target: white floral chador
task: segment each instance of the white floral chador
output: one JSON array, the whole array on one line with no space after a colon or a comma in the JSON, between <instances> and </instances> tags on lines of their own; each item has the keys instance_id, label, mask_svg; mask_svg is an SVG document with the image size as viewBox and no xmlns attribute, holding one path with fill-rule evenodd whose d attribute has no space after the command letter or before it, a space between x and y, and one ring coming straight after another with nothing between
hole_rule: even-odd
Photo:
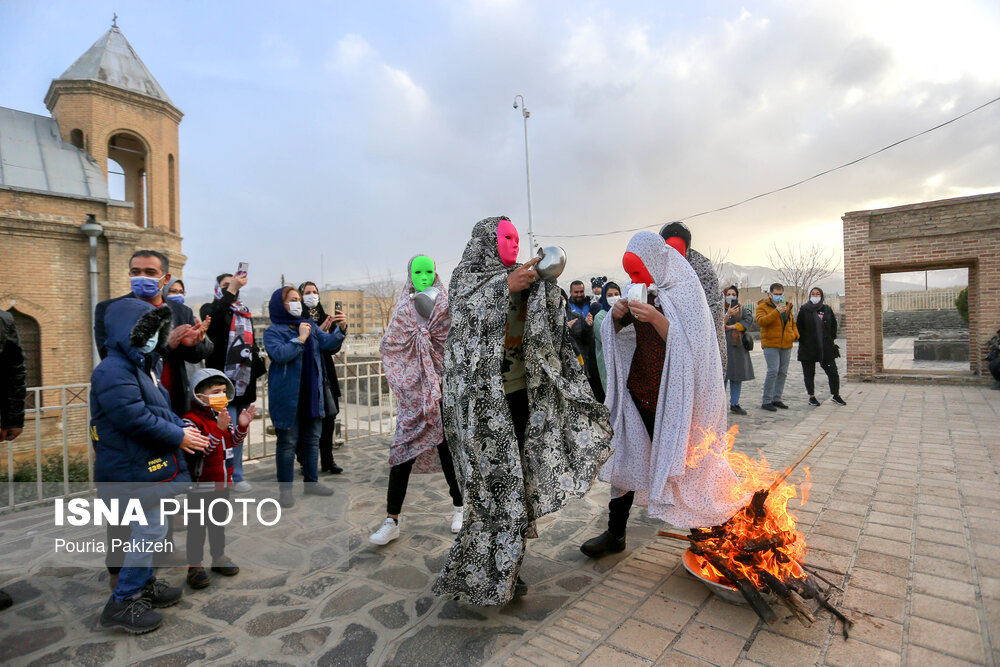
<instances>
[{"instance_id":1,"label":"white floral chador","mask_svg":"<svg viewBox=\"0 0 1000 667\"><path fill-rule=\"evenodd\" d=\"M703 289L693 268L680 254L652 232L640 232L631 239L626 250L640 257L656 284L656 302L670 324L657 403L652 442L626 385L636 344L634 327L624 327L616 334L612 316L604 319L601 331L607 374L607 395L605 403L611 413L614 453L598 474L601 480L611 483L613 497L634 490L637 504L647 505L649 515L679 527L713 526L728 520L746 501L731 496L738 479L727 462L713 455L703 457L694 468L686 465L688 451L701 444L706 434L712 433L722 439L726 430L728 405L713 321Z\"/></svg>"},{"instance_id":2,"label":"white floral chador","mask_svg":"<svg viewBox=\"0 0 1000 667\"><path fill-rule=\"evenodd\" d=\"M453 274L449 289L452 323L445 350L444 415L446 435L466 502L465 520L433 589L435 594L478 605L501 605L511 600L528 537L534 537L534 520L560 509L568 500L583 496L589 489L598 468L609 456L611 435L606 407L596 402L571 345L557 285L551 281L537 281L528 290L523 348L529 411L523 457L520 452L504 390L501 370L509 299L508 276L517 266L504 267L497 249L497 228L501 218L488 218L476 224L461 261Z\"/></svg>"}]
</instances>

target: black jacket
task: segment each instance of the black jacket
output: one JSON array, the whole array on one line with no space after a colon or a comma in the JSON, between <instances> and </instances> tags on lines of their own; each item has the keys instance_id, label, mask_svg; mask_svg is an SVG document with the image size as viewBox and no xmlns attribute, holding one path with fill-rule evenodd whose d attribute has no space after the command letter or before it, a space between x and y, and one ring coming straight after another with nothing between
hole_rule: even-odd
<instances>
[{"instance_id":1,"label":"black jacket","mask_svg":"<svg viewBox=\"0 0 1000 667\"><path fill-rule=\"evenodd\" d=\"M202 319L212 317L207 333L207 338L212 341L214 348L206 360L206 367L217 369L224 372L229 343L229 335L233 317L231 306L236 300L237 296L224 289L222 298L203 305L200 310ZM240 405L248 405L253 403L257 400L256 387L257 379L266 373L266 366L261 356L256 339L250 349L252 355L251 368L251 380L244 394L238 396L234 403Z\"/></svg>"},{"instance_id":2,"label":"black jacket","mask_svg":"<svg viewBox=\"0 0 1000 667\"><path fill-rule=\"evenodd\" d=\"M165 365L169 363L174 381L170 390L171 406L176 415L182 416L187 413L190 403L190 394L188 384L187 370L184 362L197 363L205 360L211 355L214 348L211 340L207 335L204 341L193 347L180 345L172 351L163 347L159 351ZM96 307L94 317L94 337L102 361L108 356L106 327L104 316L109 304L124 298L136 298L133 293L102 301ZM164 306L170 308L172 314L171 326L176 327L184 324L195 325L194 314L188 306L169 300L164 300Z\"/></svg>"},{"instance_id":3,"label":"black jacket","mask_svg":"<svg viewBox=\"0 0 1000 667\"><path fill-rule=\"evenodd\" d=\"M339 413L339 400L341 396L341 390L336 372L334 357L340 350L340 346L333 350L320 352L324 366L324 377L329 387ZM320 302L315 309L304 308L304 316L311 317L322 326L328 315Z\"/></svg>"},{"instance_id":4,"label":"black jacket","mask_svg":"<svg viewBox=\"0 0 1000 667\"><path fill-rule=\"evenodd\" d=\"M5 311L0 311L0 428L23 428L26 391L26 370L23 352L12 315Z\"/></svg>"},{"instance_id":5,"label":"black jacket","mask_svg":"<svg viewBox=\"0 0 1000 667\"><path fill-rule=\"evenodd\" d=\"M817 305L808 302L799 308L796 320L799 336L797 360L807 362L817 362L821 363L833 361L839 354L835 347L834 341L837 334L837 322L833 309L824 303Z\"/></svg>"}]
</instances>

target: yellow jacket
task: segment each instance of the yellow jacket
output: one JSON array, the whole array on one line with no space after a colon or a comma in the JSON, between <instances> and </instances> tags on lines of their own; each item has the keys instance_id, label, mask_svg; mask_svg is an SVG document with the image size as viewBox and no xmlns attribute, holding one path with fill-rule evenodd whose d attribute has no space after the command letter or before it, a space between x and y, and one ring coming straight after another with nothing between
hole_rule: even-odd
<instances>
[{"instance_id":1,"label":"yellow jacket","mask_svg":"<svg viewBox=\"0 0 1000 667\"><path fill-rule=\"evenodd\" d=\"M785 322L773 303L768 297L758 302L755 319L760 328L761 348L771 348L790 349L799 338L794 311L790 303L785 313Z\"/></svg>"}]
</instances>

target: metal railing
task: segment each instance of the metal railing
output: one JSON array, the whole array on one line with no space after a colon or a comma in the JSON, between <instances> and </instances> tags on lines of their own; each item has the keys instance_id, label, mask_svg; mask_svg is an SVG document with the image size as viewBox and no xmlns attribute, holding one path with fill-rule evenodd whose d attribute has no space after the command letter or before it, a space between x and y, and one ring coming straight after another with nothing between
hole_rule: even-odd
<instances>
[{"instance_id":1,"label":"metal railing","mask_svg":"<svg viewBox=\"0 0 1000 667\"><path fill-rule=\"evenodd\" d=\"M943 290L939 291L912 291L881 294L882 308L883 312L888 311L946 310L955 309L955 302L961 290Z\"/></svg>"},{"instance_id":2,"label":"metal railing","mask_svg":"<svg viewBox=\"0 0 1000 667\"><path fill-rule=\"evenodd\" d=\"M90 441L90 383L29 387L27 405L37 406L25 410L25 430L18 439L0 444L6 450L0 457L0 462L5 462L5 469L0 469L0 511L37 505L61 497L71 497L95 490L93 470L94 456ZM386 382L380 359L347 361L339 357L336 365L342 392L334 437L338 441L343 442L393 433L395 428L396 401ZM276 448L276 435L270 420L266 375L258 380L257 391L258 415L244 444L244 461L259 460L274 456Z\"/></svg>"}]
</instances>

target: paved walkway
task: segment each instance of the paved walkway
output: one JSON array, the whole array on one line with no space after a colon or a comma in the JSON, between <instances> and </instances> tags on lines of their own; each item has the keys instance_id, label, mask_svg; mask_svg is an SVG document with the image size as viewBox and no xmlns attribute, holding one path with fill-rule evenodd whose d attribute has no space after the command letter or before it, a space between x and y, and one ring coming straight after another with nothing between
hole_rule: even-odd
<instances>
[{"instance_id":1,"label":"paved walkway","mask_svg":"<svg viewBox=\"0 0 1000 667\"><path fill-rule=\"evenodd\" d=\"M365 539L383 518L387 440L354 441L337 455L348 473L328 480L337 490L333 498L302 498L274 529L231 529L228 551L244 570L232 580L216 577L206 591L186 591L182 603L165 611L165 624L154 633L137 637L99 630L95 622L108 590L98 556L52 561L52 509L24 512L0 521L0 585L15 597L15 606L0 614L0 664L121 664L538 665L582 663L588 665L709 664L1000 664L1000 483L998 477L1000 394L985 388L855 384L845 386L846 409L826 403L813 411L804 404L800 372L794 363L784 398L793 408L774 414L755 409L761 382L747 383L743 404L752 414L739 419L741 450L761 448L775 467L783 466L819 432L831 434L810 458L814 486L808 503L797 513L810 545L809 561L843 572L839 604L857 622L847 643L825 613L811 629L787 621L766 627L745 608L719 601L681 570L679 544L654 538L657 527L638 513L630 527L628 551L595 563L579 554L578 543L602 530L607 492L605 484L542 524L540 538L531 542L523 573L530 595L501 609L474 608L435 598L429 589L450 545L448 494L440 475L413 476L399 540L379 549ZM253 471L251 479L270 479L270 461ZM179 584L184 569L165 569L165 578Z\"/></svg>"}]
</instances>

